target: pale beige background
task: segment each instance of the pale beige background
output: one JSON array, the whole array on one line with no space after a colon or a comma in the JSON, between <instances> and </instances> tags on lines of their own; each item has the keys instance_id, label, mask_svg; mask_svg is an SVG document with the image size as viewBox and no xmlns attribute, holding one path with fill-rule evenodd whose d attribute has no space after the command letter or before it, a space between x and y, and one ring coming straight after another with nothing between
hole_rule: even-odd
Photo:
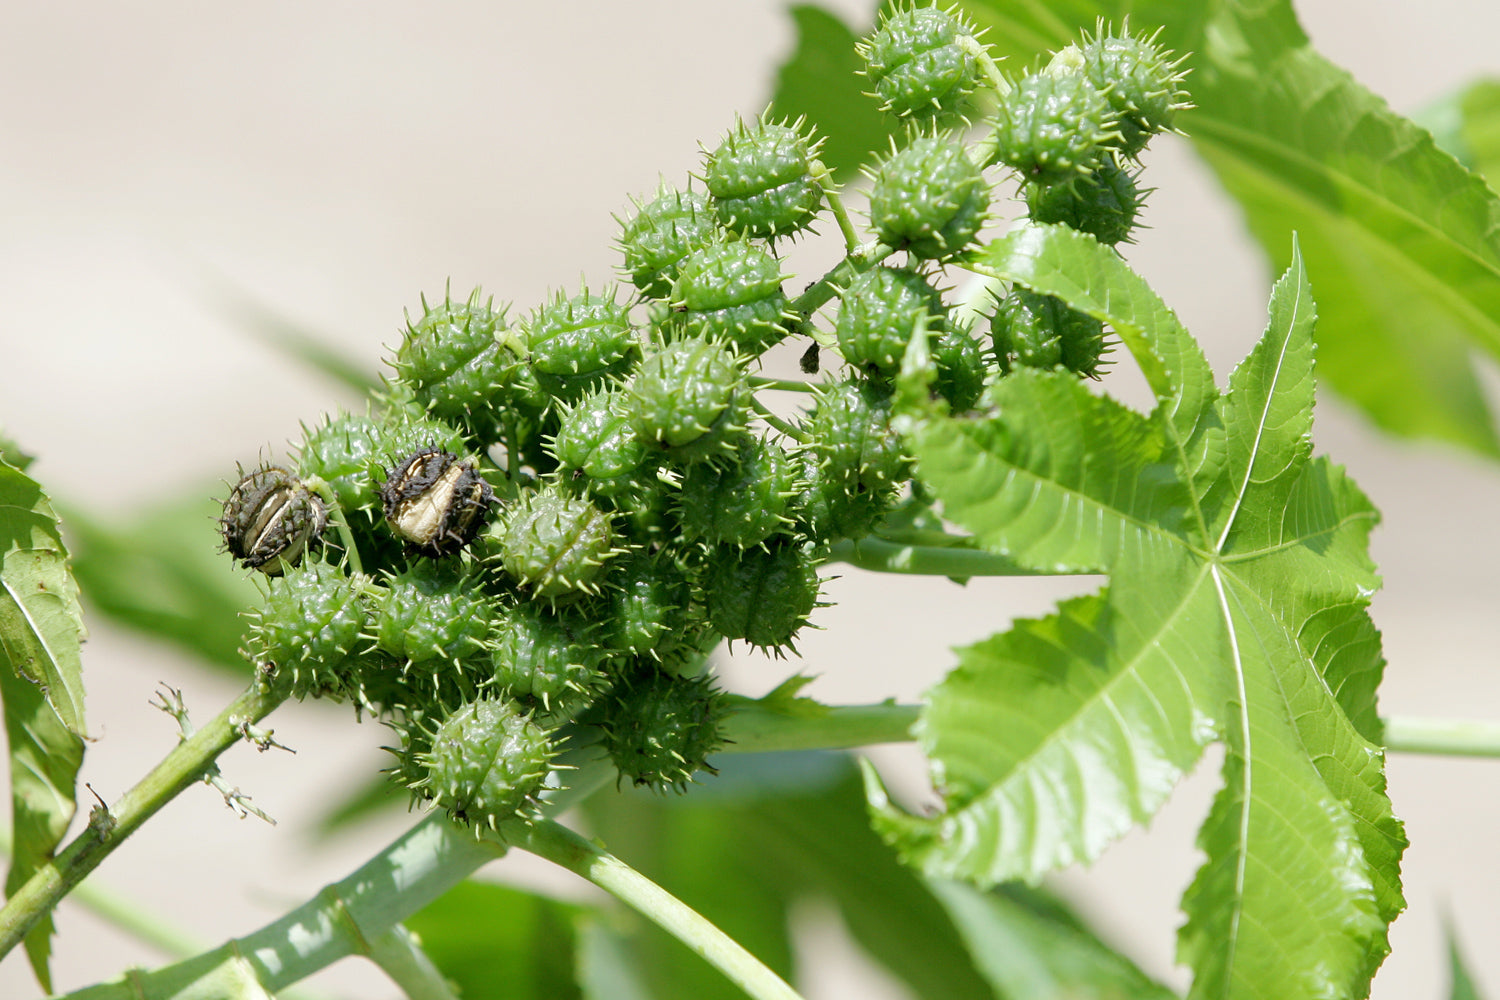
<instances>
[{"instance_id":1,"label":"pale beige background","mask_svg":"<svg viewBox=\"0 0 1500 1000\"><path fill-rule=\"evenodd\" d=\"M0 422L41 458L33 471L61 498L118 513L171 489L195 489L283 442L335 401L327 385L245 336L207 292L209 275L221 275L360 358L375 359L421 293L479 285L527 310L551 289L607 280L614 264L612 216L663 176L678 180L736 113L757 113L767 91L767 69L789 49L789 26L779 3L484 4L480 3L10 3L0 14ZM1452 453L1389 442L1332 402L1320 408L1319 446L1347 463L1387 516L1373 543L1388 584L1374 606L1391 661L1384 701L1387 712L1500 718L1493 574L1500 563L1500 470ZM394 835L389 822L329 849L307 848L305 829L330 781L356 782L380 763L381 729L349 725L346 710L304 705L277 713L276 731L299 755L232 753L227 773L283 823L236 822L209 789L191 790L106 864L96 878L211 942L248 931L314 891ZM1484 985L1500 991L1500 863L1495 856L1500 763L1395 757L1390 790L1414 843L1405 861L1410 910L1394 927L1395 952L1375 983L1378 998L1440 998L1445 988L1439 918L1453 914ZM829 589L840 602L802 646L816 695L832 701L915 697L947 667L947 649L1090 584L891 582L849 572ZM1202 170L1182 146L1164 142L1151 156L1152 227L1129 255L1205 343L1216 369L1227 372L1261 329L1270 275ZM1496 7L1479 3L1307 0L1302 15L1317 44L1404 111L1413 109L1480 72L1498 72ZM1170 962L1177 897L1197 863L1191 836L1212 791L1212 774L1199 774L1152 825L1063 883L1074 899L1152 971L1182 981ZM92 745L84 777L111 800L175 739L168 719L145 705L159 679L180 685L204 719L233 692L157 647L97 624L86 655ZM159 957L64 906L56 966L59 988L74 988ZM877 976L838 963L840 938L808 909L810 998L900 996ZM315 981L333 996L385 998L396 993L373 969L346 961ZM767 690L789 667L753 658L728 668L742 690ZM18 955L0 965L0 996L24 1000L38 993ZM908 752L880 754L909 789L921 782ZM526 878L550 878L532 865L504 863ZM865 4L839 0L852 18Z\"/></svg>"}]
</instances>

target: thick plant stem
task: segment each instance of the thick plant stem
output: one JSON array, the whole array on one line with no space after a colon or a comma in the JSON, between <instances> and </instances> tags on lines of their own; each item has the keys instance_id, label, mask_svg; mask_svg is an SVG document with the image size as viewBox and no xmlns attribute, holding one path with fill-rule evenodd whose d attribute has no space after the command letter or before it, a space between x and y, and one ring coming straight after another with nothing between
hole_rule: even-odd
<instances>
[{"instance_id":1,"label":"thick plant stem","mask_svg":"<svg viewBox=\"0 0 1500 1000\"><path fill-rule=\"evenodd\" d=\"M594 883L652 920L710 963L755 1000L801 1000L798 994L782 979L707 919L600 847L553 821L542 821L532 825L517 845Z\"/></svg>"},{"instance_id":2,"label":"thick plant stem","mask_svg":"<svg viewBox=\"0 0 1500 1000\"><path fill-rule=\"evenodd\" d=\"M144 822L188 786L202 779L220 753L243 737L243 729L265 717L284 700L285 694L268 692L255 682L207 725L177 745L164 759L110 808L98 806L92 812L87 826L51 863L39 869L0 909L0 958L9 953L26 935L33 925Z\"/></svg>"},{"instance_id":3,"label":"thick plant stem","mask_svg":"<svg viewBox=\"0 0 1500 1000\"><path fill-rule=\"evenodd\" d=\"M399 922L368 942L368 955L402 990L408 1000L458 1000L458 996L449 985L445 977L423 950L415 935Z\"/></svg>"},{"instance_id":4,"label":"thick plant stem","mask_svg":"<svg viewBox=\"0 0 1500 1000\"><path fill-rule=\"evenodd\" d=\"M1500 722L1479 720L1422 718L1396 716L1384 718L1383 723L1386 749L1393 752L1491 758L1500 758Z\"/></svg>"}]
</instances>

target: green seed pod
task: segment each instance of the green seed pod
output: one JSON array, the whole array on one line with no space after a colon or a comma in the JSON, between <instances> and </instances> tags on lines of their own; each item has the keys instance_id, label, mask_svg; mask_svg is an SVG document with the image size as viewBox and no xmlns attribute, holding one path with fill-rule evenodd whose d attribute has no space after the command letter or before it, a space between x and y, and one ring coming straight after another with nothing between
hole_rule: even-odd
<instances>
[{"instance_id":1,"label":"green seed pod","mask_svg":"<svg viewBox=\"0 0 1500 1000\"><path fill-rule=\"evenodd\" d=\"M703 180L713 200L713 209L726 229L739 236L765 238L788 235L809 227L822 204L823 190L810 173L815 144L802 134L800 126L762 122L750 126L741 121L708 157Z\"/></svg>"},{"instance_id":2,"label":"green seed pod","mask_svg":"<svg viewBox=\"0 0 1500 1000\"><path fill-rule=\"evenodd\" d=\"M954 413L961 413L972 409L981 398L988 371L982 346L967 330L956 326L949 326L939 333L932 347L932 358L937 371L932 390L948 402Z\"/></svg>"},{"instance_id":3,"label":"green seed pod","mask_svg":"<svg viewBox=\"0 0 1500 1000\"><path fill-rule=\"evenodd\" d=\"M785 515L790 501L799 488L795 465L778 444L746 434L733 455L689 466L683 475L679 497L678 517L685 538L750 548L791 525Z\"/></svg>"},{"instance_id":4,"label":"green seed pod","mask_svg":"<svg viewBox=\"0 0 1500 1000\"><path fill-rule=\"evenodd\" d=\"M680 310L671 317L670 329L675 337L683 339L698 337L731 343L746 353L758 354L785 338L789 332L786 315L788 301L781 288L782 275L778 261L765 251L743 240L709 244L693 251L683 263L672 291L672 304Z\"/></svg>"},{"instance_id":5,"label":"green seed pod","mask_svg":"<svg viewBox=\"0 0 1500 1000\"><path fill-rule=\"evenodd\" d=\"M415 665L437 660L457 662L478 660L489 646L495 609L476 579L421 562L391 577L376 613L373 631L377 648L407 664Z\"/></svg>"},{"instance_id":6,"label":"green seed pod","mask_svg":"<svg viewBox=\"0 0 1500 1000\"><path fill-rule=\"evenodd\" d=\"M857 379L824 385L819 388L815 409L807 421L809 447L821 460L825 480L843 485L849 492L886 490L909 478L910 468L898 438L891 426L892 412L890 390L867 380Z\"/></svg>"},{"instance_id":7,"label":"green seed pod","mask_svg":"<svg viewBox=\"0 0 1500 1000\"><path fill-rule=\"evenodd\" d=\"M862 488L844 472L826 467L814 451L808 450L799 455L804 487L792 505L798 535L821 549L841 538L858 539L869 534L895 502L896 491L890 488L873 490Z\"/></svg>"},{"instance_id":8,"label":"green seed pod","mask_svg":"<svg viewBox=\"0 0 1500 1000\"><path fill-rule=\"evenodd\" d=\"M725 745L722 723L730 711L725 696L705 677L686 678L666 675L649 666L620 681L605 702L605 713L601 724L606 749L621 775L639 786L682 792L698 771L717 772L705 759Z\"/></svg>"},{"instance_id":9,"label":"green seed pod","mask_svg":"<svg viewBox=\"0 0 1500 1000\"><path fill-rule=\"evenodd\" d=\"M458 552L476 536L493 501L492 489L472 464L444 451L429 448L416 452L391 468L381 489L383 513L394 534L405 541L413 553L438 558Z\"/></svg>"},{"instance_id":10,"label":"green seed pod","mask_svg":"<svg viewBox=\"0 0 1500 1000\"><path fill-rule=\"evenodd\" d=\"M754 646L778 652L791 647L795 635L808 623L808 616L817 604L819 581L811 557L800 544L774 541L766 546L745 550L721 548L704 581L704 598L708 620L714 629L730 640L741 639Z\"/></svg>"},{"instance_id":11,"label":"green seed pod","mask_svg":"<svg viewBox=\"0 0 1500 1000\"><path fill-rule=\"evenodd\" d=\"M441 419L452 420L481 437L492 433L493 423L490 412L497 393L513 384L523 371L524 350L519 338L506 329L504 309L494 310L490 301L481 302L481 293L477 288L465 302L456 302L447 295L439 305L430 305L423 299L423 316L414 323L409 320L401 344L390 362L397 374L397 381L411 389L418 404Z\"/></svg>"},{"instance_id":12,"label":"green seed pod","mask_svg":"<svg viewBox=\"0 0 1500 1000\"><path fill-rule=\"evenodd\" d=\"M1053 184L1030 184L1026 186L1026 197L1030 218L1040 222L1061 224L1091 234L1102 243L1113 246L1122 242L1132 242L1130 238L1147 192L1137 187L1135 175L1107 161L1092 173Z\"/></svg>"},{"instance_id":13,"label":"green seed pod","mask_svg":"<svg viewBox=\"0 0 1500 1000\"><path fill-rule=\"evenodd\" d=\"M241 477L224 503L219 523L225 550L244 567L257 569L269 576L279 575L299 562L307 545L320 536L327 524L327 512L323 501L309 491L287 470L274 466L265 466Z\"/></svg>"},{"instance_id":14,"label":"green seed pod","mask_svg":"<svg viewBox=\"0 0 1500 1000\"><path fill-rule=\"evenodd\" d=\"M995 353L1003 371L1008 372L1017 367L1051 368L1060 365L1083 376L1096 377L1101 366L1101 357L1106 351L1102 322L1071 308L1058 299L1017 287L998 306L991 322Z\"/></svg>"},{"instance_id":15,"label":"green seed pod","mask_svg":"<svg viewBox=\"0 0 1500 1000\"><path fill-rule=\"evenodd\" d=\"M555 483L523 495L489 531L502 566L513 579L524 585L533 596L553 600L570 599L599 591L608 561L616 555L610 516L583 497L573 496Z\"/></svg>"},{"instance_id":16,"label":"green seed pod","mask_svg":"<svg viewBox=\"0 0 1500 1000\"><path fill-rule=\"evenodd\" d=\"M624 270L636 287L649 298L666 299L670 296L679 268L690 252L721 237L723 232L707 196L698 192L677 190L663 186L652 201L640 207L631 220L623 225L619 242L624 258Z\"/></svg>"},{"instance_id":17,"label":"green seed pod","mask_svg":"<svg viewBox=\"0 0 1500 1000\"><path fill-rule=\"evenodd\" d=\"M732 452L747 426L750 395L742 363L731 349L712 340L693 338L667 343L646 357L629 385L626 415L641 441L667 462L685 464Z\"/></svg>"},{"instance_id":18,"label":"green seed pod","mask_svg":"<svg viewBox=\"0 0 1500 1000\"><path fill-rule=\"evenodd\" d=\"M494 829L505 821L534 812L537 797L551 769L554 748L549 733L507 700L481 699L463 705L444 719L432 736L429 750L419 758L425 769L425 776L413 790L420 796L434 800L457 822Z\"/></svg>"},{"instance_id":19,"label":"green seed pod","mask_svg":"<svg viewBox=\"0 0 1500 1000\"><path fill-rule=\"evenodd\" d=\"M600 388L561 413L551 450L562 468L579 470L588 477L588 487L603 496L618 496L630 491L640 484L635 474L645 462L646 448L630 425L625 409L627 401L618 390Z\"/></svg>"},{"instance_id":20,"label":"green seed pod","mask_svg":"<svg viewBox=\"0 0 1500 1000\"><path fill-rule=\"evenodd\" d=\"M865 63L864 75L870 80L885 112L917 119L945 119L959 115L965 109L968 96L976 87L978 72L973 28L960 17L932 6L913 9L900 9L884 14L875 33L857 48Z\"/></svg>"},{"instance_id":21,"label":"green seed pod","mask_svg":"<svg viewBox=\"0 0 1500 1000\"><path fill-rule=\"evenodd\" d=\"M348 681L368 616L357 584L336 567L320 561L304 564L271 581L263 607L252 613L245 652L252 661L266 669L275 685L286 685L292 697L344 696L351 690Z\"/></svg>"},{"instance_id":22,"label":"green seed pod","mask_svg":"<svg viewBox=\"0 0 1500 1000\"><path fill-rule=\"evenodd\" d=\"M623 653L660 658L665 648L675 646L687 631L691 595L687 577L666 552L651 556L639 555L627 560L614 575L614 588L609 592L606 619L606 640L611 648Z\"/></svg>"},{"instance_id":23,"label":"green seed pod","mask_svg":"<svg viewBox=\"0 0 1500 1000\"><path fill-rule=\"evenodd\" d=\"M1182 85L1185 73L1181 68L1182 58L1175 58L1155 44L1157 33L1145 39L1130 36L1127 30L1119 35L1105 31L1102 21L1094 36L1086 37L1080 51L1083 74L1104 94L1117 115L1121 156L1136 158L1153 135L1171 129L1176 113L1192 106Z\"/></svg>"},{"instance_id":24,"label":"green seed pod","mask_svg":"<svg viewBox=\"0 0 1500 1000\"><path fill-rule=\"evenodd\" d=\"M376 497L368 476L372 467L380 467L375 455L381 433L379 423L372 417L341 413L333 416L326 416L321 423L311 428L303 425L304 436L298 451L297 473L304 479L316 477L328 484L339 504L347 512L370 506Z\"/></svg>"},{"instance_id":25,"label":"green seed pod","mask_svg":"<svg viewBox=\"0 0 1500 1000\"><path fill-rule=\"evenodd\" d=\"M973 240L984 223L991 192L978 166L971 161L962 145L944 138L917 138L888 158L875 172L870 197L870 221L880 241L924 259L945 259L961 251Z\"/></svg>"},{"instance_id":26,"label":"green seed pod","mask_svg":"<svg viewBox=\"0 0 1500 1000\"><path fill-rule=\"evenodd\" d=\"M907 269L875 267L857 276L843 293L835 327L841 352L848 363L862 369L870 369L889 376L899 369L902 357L917 325L921 322L931 335L945 328L947 311L940 294L922 275Z\"/></svg>"},{"instance_id":27,"label":"green seed pod","mask_svg":"<svg viewBox=\"0 0 1500 1000\"><path fill-rule=\"evenodd\" d=\"M565 717L571 715L605 686L605 677L600 668L606 653L598 641L597 630L586 619L529 602L507 609L496 622L492 654L493 678L497 688L550 714Z\"/></svg>"},{"instance_id":28,"label":"green seed pod","mask_svg":"<svg viewBox=\"0 0 1500 1000\"><path fill-rule=\"evenodd\" d=\"M629 320L628 308L615 301L614 294L594 294L586 291L568 300L560 295L534 312L525 324L525 334L530 356L530 365L540 387L555 399L567 402L576 400L601 385L606 379L624 373L639 357L639 346Z\"/></svg>"},{"instance_id":29,"label":"green seed pod","mask_svg":"<svg viewBox=\"0 0 1500 1000\"><path fill-rule=\"evenodd\" d=\"M1025 180L1046 184L1072 181L1101 167L1120 140L1116 116L1105 96L1082 73L1061 70L1030 74L1019 81L1000 101L996 114L997 159L1019 171Z\"/></svg>"}]
</instances>

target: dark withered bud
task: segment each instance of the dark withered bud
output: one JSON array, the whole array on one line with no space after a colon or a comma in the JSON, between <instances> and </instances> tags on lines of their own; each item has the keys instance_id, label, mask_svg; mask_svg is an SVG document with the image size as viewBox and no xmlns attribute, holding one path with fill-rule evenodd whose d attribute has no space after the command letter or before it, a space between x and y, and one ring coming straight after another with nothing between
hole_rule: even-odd
<instances>
[{"instance_id":1,"label":"dark withered bud","mask_svg":"<svg viewBox=\"0 0 1500 1000\"><path fill-rule=\"evenodd\" d=\"M279 467L267 466L243 476L224 503L220 526L226 551L244 566L275 576L298 563L308 543L320 536L327 524L326 505L288 471Z\"/></svg>"},{"instance_id":2,"label":"dark withered bud","mask_svg":"<svg viewBox=\"0 0 1500 1000\"><path fill-rule=\"evenodd\" d=\"M381 491L385 517L396 535L406 541L412 551L435 558L457 552L474 538L493 499L492 489L472 465L445 451L429 448L418 452L390 469Z\"/></svg>"}]
</instances>

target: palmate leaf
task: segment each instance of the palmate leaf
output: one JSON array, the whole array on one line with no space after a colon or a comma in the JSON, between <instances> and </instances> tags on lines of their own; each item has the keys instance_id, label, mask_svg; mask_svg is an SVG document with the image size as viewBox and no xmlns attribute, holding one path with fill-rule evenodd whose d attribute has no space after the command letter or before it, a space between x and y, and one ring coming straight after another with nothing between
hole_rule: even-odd
<instances>
[{"instance_id":1,"label":"palmate leaf","mask_svg":"<svg viewBox=\"0 0 1500 1000\"><path fill-rule=\"evenodd\" d=\"M1062 299L1111 325L1138 361L1158 401L1146 416L1090 392L1069 374L1019 371L995 386L986 416L950 418L909 393L910 446L948 518L970 530L981 545L1035 569L1108 573L1109 586L960 652L960 665L929 695L918 733L947 804L942 814L918 818L899 811L870 783L878 827L929 875L988 882L1035 878L1063 864L1094 859L1108 842L1153 813L1211 740L1225 743L1224 785L1199 836L1207 860L1186 897L1179 952L1196 970L1194 996L1361 996L1386 949L1385 928L1400 910L1399 859L1405 840L1386 797L1374 693L1383 663L1365 605L1378 584L1366 547L1377 513L1340 468L1311 456L1313 302L1299 254L1273 292L1267 332L1220 394L1196 345L1164 305L1113 251L1062 227L1024 226L979 252L970 267Z\"/></svg>"},{"instance_id":2,"label":"palmate leaf","mask_svg":"<svg viewBox=\"0 0 1500 1000\"><path fill-rule=\"evenodd\" d=\"M77 592L51 504L37 483L15 467L0 462L0 692L10 753L13 856L6 882L7 896L21 886L39 867L49 861L74 815L76 781L83 754L84 727L80 648L84 633ZM49 914L26 935L26 951L40 983L50 991L48 963L52 922Z\"/></svg>"}]
</instances>

